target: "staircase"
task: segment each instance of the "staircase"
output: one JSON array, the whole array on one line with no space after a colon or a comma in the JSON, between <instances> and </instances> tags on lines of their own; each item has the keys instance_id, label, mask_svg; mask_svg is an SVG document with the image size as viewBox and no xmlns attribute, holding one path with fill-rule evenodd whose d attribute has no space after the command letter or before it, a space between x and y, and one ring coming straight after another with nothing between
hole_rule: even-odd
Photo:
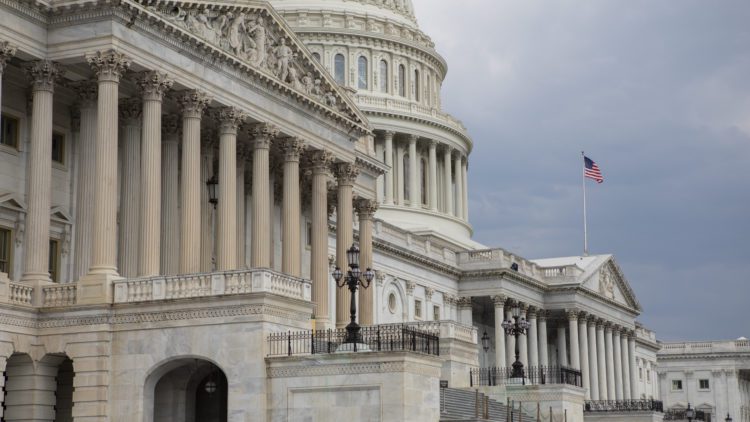
<instances>
[{"instance_id":1,"label":"staircase","mask_svg":"<svg viewBox=\"0 0 750 422\"><path fill-rule=\"evenodd\" d=\"M507 406L496 401L475 390L465 389L446 388L441 396L441 414L440 421L447 422L471 422L486 421L511 422L510 418L508 414L509 410ZM535 418L525 413L522 417L522 422L535 422ZM513 415L513 422L519 422L517 411ZM487 404L487 411L485 419L485 401Z\"/></svg>"}]
</instances>

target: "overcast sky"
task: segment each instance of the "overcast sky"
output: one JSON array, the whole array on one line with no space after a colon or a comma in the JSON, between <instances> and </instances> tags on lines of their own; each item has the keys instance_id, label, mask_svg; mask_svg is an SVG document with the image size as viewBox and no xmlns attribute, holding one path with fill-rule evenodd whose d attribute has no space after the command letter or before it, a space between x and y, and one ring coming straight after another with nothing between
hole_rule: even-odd
<instances>
[{"instance_id":1,"label":"overcast sky","mask_svg":"<svg viewBox=\"0 0 750 422\"><path fill-rule=\"evenodd\" d=\"M477 240L490 246L499 246L531 258L578 255L582 253L581 150L598 163L604 175L604 184L587 181L590 253L613 253L645 310L639 319L664 340L730 339L750 335L750 23L750 1L674 0L667 1L413 0L421 28L431 36L450 67L443 89L444 108L465 122L476 145L470 157L470 216Z\"/></svg>"}]
</instances>

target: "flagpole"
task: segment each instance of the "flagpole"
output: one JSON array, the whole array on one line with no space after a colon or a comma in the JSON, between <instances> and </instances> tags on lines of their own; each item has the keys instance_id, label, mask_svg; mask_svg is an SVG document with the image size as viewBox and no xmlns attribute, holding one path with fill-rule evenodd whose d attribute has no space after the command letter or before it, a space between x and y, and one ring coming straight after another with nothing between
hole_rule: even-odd
<instances>
[{"instance_id":1,"label":"flagpole","mask_svg":"<svg viewBox=\"0 0 750 422\"><path fill-rule=\"evenodd\" d=\"M585 158L584 151L581 151L584 166L582 168L582 178L583 200L583 212L584 244L584 251L583 256L588 256L588 249L587 228L587 224L586 201L586 194L585 171Z\"/></svg>"}]
</instances>

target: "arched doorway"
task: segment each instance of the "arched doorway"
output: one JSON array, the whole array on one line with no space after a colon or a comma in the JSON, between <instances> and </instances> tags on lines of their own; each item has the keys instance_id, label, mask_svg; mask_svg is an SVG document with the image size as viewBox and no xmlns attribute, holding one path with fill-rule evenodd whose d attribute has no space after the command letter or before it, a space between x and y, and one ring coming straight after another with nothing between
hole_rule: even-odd
<instances>
[{"instance_id":1,"label":"arched doorway","mask_svg":"<svg viewBox=\"0 0 750 422\"><path fill-rule=\"evenodd\" d=\"M151 373L146 382L145 389L146 396L144 402L145 421L174 422L227 422L227 396L228 386L227 379L223 371L216 365L206 360L195 358L181 358L164 364Z\"/></svg>"}]
</instances>

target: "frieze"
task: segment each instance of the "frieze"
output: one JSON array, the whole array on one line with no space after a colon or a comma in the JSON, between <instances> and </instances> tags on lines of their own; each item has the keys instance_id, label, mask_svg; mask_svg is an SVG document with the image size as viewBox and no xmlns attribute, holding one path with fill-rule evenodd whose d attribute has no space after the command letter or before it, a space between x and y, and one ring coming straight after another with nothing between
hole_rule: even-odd
<instances>
[{"instance_id":1,"label":"frieze","mask_svg":"<svg viewBox=\"0 0 750 422\"><path fill-rule=\"evenodd\" d=\"M421 364L406 362L369 362L367 363L355 363L324 365L318 364L313 366L305 365L290 367L269 367L267 373L269 378L309 377L314 376L351 375L357 374L403 372L427 376L435 376L439 375L439 369Z\"/></svg>"}]
</instances>

